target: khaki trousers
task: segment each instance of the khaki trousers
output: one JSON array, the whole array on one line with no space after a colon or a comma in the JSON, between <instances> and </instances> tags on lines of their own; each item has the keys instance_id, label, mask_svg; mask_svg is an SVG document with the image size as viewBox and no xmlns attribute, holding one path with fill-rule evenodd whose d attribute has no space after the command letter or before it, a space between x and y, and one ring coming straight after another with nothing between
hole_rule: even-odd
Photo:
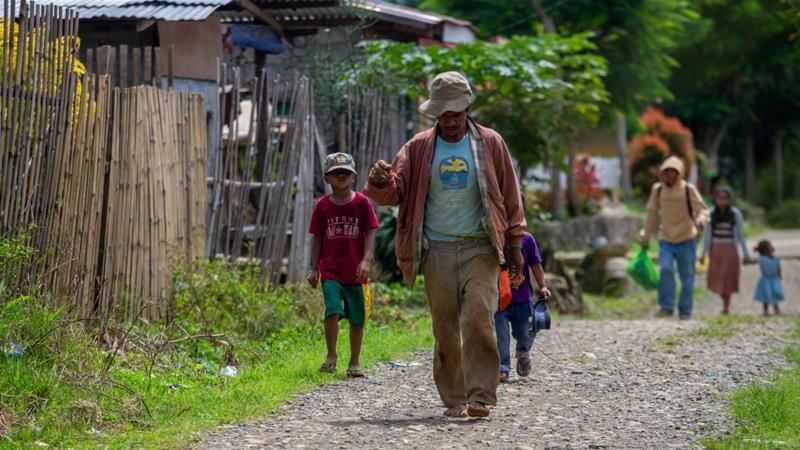
<instances>
[{"instance_id":1,"label":"khaki trousers","mask_svg":"<svg viewBox=\"0 0 800 450\"><path fill-rule=\"evenodd\" d=\"M423 264L423 271L426 292L431 312L435 340L434 359L434 378L440 397L447 408L471 402L495 405L499 374L499 356L497 351L494 318L498 303L498 284L499 268L495 250L488 240L463 240L455 242L429 241Z\"/></svg>"}]
</instances>

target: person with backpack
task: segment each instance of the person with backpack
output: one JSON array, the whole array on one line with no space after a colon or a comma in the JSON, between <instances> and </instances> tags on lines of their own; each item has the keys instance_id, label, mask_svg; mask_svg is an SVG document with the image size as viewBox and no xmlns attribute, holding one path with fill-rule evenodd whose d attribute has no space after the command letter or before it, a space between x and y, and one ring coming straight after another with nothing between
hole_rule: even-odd
<instances>
[{"instance_id":1,"label":"person with backpack","mask_svg":"<svg viewBox=\"0 0 800 450\"><path fill-rule=\"evenodd\" d=\"M660 181L653 185L647 204L644 228L640 231L640 238L643 248L647 247L659 221L659 254L660 276L658 291L658 300L660 307L657 317L673 317L676 297L675 265L682 285L678 305L679 319L684 320L690 319L692 315L696 257L696 238L709 222L708 209L696 187L683 179L684 164L677 156L670 156L663 163L660 169Z\"/></svg>"}]
</instances>

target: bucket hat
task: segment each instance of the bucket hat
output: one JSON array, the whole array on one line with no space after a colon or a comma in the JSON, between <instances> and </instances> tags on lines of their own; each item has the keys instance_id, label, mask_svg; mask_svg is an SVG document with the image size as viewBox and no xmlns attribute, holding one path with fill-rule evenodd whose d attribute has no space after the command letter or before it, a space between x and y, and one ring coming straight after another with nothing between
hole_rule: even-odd
<instances>
[{"instance_id":1,"label":"bucket hat","mask_svg":"<svg viewBox=\"0 0 800 450\"><path fill-rule=\"evenodd\" d=\"M432 82L430 89L430 98L420 105L419 110L423 113L437 118L447 111L460 112L465 110L472 104L472 92L468 80L459 72L451 71L442 73L436 76Z\"/></svg>"}]
</instances>

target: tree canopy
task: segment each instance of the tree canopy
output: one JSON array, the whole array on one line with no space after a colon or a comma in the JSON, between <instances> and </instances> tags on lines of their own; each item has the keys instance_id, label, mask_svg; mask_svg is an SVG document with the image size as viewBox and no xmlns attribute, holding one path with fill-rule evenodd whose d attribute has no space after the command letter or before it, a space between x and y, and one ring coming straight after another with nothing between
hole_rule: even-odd
<instances>
[{"instance_id":1,"label":"tree canopy","mask_svg":"<svg viewBox=\"0 0 800 450\"><path fill-rule=\"evenodd\" d=\"M464 73L472 84L475 94L473 109L482 121L501 130L512 152L525 164L532 164L541 160L547 148L557 150L564 137L582 128L593 126L599 118L601 105L609 100L602 80L607 67L604 59L594 53L595 47L588 34L577 34L567 37L548 35L538 37L518 36L498 44L478 41L449 48L434 46L423 48L415 45L381 41L368 41L362 44L366 59L365 64L355 65L345 80L383 88L408 95L415 99L427 96L426 81L443 71L455 70ZM553 114L553 107L557 103L561 109L561 114Z\"/></svg>"}]
</instances>

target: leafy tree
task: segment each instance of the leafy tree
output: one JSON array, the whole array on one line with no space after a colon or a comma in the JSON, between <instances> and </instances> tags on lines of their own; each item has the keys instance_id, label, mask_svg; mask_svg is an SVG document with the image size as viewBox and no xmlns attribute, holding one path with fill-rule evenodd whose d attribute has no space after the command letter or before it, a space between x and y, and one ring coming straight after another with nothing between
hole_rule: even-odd
<instances>
[{"instance_id":1,"label":"leafy tree","mask_svg":"<svg viewBox=\"0 0 800 450\"><path fill-rule=\"evenodd\" d=\"M601 2L594 0L533 0L529 3L512 0L426 0L420 6L470 19L486 34L536 34L545 25L538 25L537 21L554 26L561 35L590 32L598 53L608 61L608 73L604 80L610 95L610 101L604 117L614 120L618 133L618 146L624 177L627 176L627 144L626 117L636 116L646 106L660 99L672 99L668 83L671 74L678 64L671 54L678 48L690 43L699 30L699 17L689 0L606 0ZM629 182L624 181L624 187L627 195Z\"/></svg>"},{"instance_id":2,"label":"leafy tree","mask_svg":"<svg viewBox=\"0 0 800 450\"><path fill-rule=\"evenodd\" d=\"M664 159L673 155L678 157L683 161L686 172L690 172L696 160L691 131L682 124L678 119L664 115L660 110L650 107L640 118L641 125L646 131L642 134L633 138L630 144L630 159L632 178L637 192L642 196L649 194L650 187L659 179L659 168Z\"/></svg>"},{"instance_id":3,"label":"leafy tree","mask_svg":"<svg viewBox=\"0 0 800 450\"><path fill-rule=\"evenodd\" d=\"M480 41L448 48L434 46L423 49L415 45L381 41L369 41L362 44L366 57L365 63L356 66L347 75L346 82L367 84L402 93L416 99L427 95L426 81L440 72L454 70L464 73L470 81L476 92L473 109L482 121L501 131L512 152L524 166L541 162L547 149L563 152L564 138L581 128L594 125L599 118L601 104L607 101L608 97L602 81L606 68L605 60L593 53L594 47L586 34L563 37L553 35L537 37L515 37L501 44L493 44ZM552 105L557 102L563 109L560 115L553 114Z\"/></svg>"},{"instance_id":4,"label":"leafy tree","mask_svg":"<svg viewBox=\"0 0 800 450\"><path fill-rule=\"evenodd\" d=\"M732 157L745 174L745 190L748 200L755 200L755 183L756 163L767 160L769 154L775 154L777 183L782 178L780 162L784 138L793 136L789 132L796 122L800 84L797 67L800 60L800 47L797 42L797 14L790 8L797 3L774 0L695 0L695 7L701 13L704 31L695 44L680 51L675 55L681 66L675 73L669 86L676 98L665 106L668 111L683 118L699 138L700 147L708 156L709 176L717 176L719 156L724 153Z\"/></svg>"}]
</instances>

